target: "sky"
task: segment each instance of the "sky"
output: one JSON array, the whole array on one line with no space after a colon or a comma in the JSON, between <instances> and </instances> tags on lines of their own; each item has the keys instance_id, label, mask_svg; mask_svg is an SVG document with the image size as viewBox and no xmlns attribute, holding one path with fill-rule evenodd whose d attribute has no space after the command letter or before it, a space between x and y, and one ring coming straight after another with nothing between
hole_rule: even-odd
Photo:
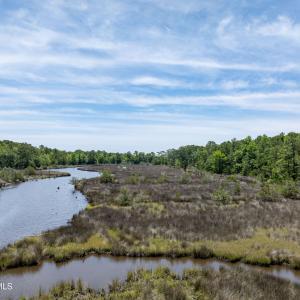
<instances>
[{"instance_id":1,"label":"sky","mask_svg":"<svg viewBox=\"0 0 300 300\"><path fill-rule=\"evenodd\" d=\"M189 144L204 145L211 140L220 142L234 138L255 137L262 134L274 135L282 132L299 131L300 123L300 2L296 0L230 0L85 0L0 0L0 138L69 150L82 149L86 150L97 149L112 151L160 151Z\"/></svg>"}]
</instances>

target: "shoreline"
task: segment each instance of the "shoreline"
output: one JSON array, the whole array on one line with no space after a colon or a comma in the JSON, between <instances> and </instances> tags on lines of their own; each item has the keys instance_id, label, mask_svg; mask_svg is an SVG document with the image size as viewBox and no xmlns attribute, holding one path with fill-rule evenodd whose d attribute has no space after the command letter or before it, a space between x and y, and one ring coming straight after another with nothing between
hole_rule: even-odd
<instances>
[{"instance_id":1,"label":"shoreline","mask_svg":"<svg viewBox=\"0 0 300 300\"><path fill-rule=\"evenodd\" d=\"M47 297L55 298L60 297L64 299L76 299L83 296L92 300L119 299L149 299L149 291L156 288L155 297L150 299L157 299L158 292L162 295L170 295L166 299L214 299L222 294L222 299L228 299L228 292L237 296L233 299L256 299L258 290L262 299L281 299L285 297L289 299L299 299L300 291L300 284L289 281L277 274L271 274L267 272L262 272L249 268L224 266L221 264L216 266L213 261L210 265L194 264L184 261L179 262L175 265L169 260L165 261L145 260L137 262L132 262L127 259L116 261L106 258L99 258L92 257L86 260L87 265L82 266L80 260L74 261L71 265L59 266L46 265L40 269L43 276L40 280L36 280L37 286L29 288L23 284L22 279L33 279L37 275L30 272L26 274L16 272L13 276L16 285L19 285L21 290L6 294L12 299L19 299L20 295L31 297L30 299L41 300ZM59 268L64 269L70 276L60 278ZM48 276L53 276L53 271L56 276L56 281L51 277L51 282L46 281ZM94 271L92 277L86 272L92 267ZM114 267L120 268L117 277L114 273ZM146 294L142 292L146 283L152 289L146 288ZM107 272L103 274L102 270L107 268ZM178 293L183 296L178 298Z\"/></svg>"},{"instance_id":2,"label":"shoreline","mask_svg":"<svg viewBox=\"0 0 300 300\"><path fill-rule=\"evenodd\" d=\"M27 176L25 174L24 179L25 180L13 182L7 182L1 179L0 180L0 192L1 190L1 189L10 188L22 183L35 180L39 180L51 178L64 177L69 177L70 175L70 173L66 172L42 170L36 170L36 172L40 172L40 174L33 175ZM17 171L21 171L19 170L14 170Z\"/></svg>"},{"instance_id":3,"label":"shoreline","mask_svg":"<svg viewBox=\"0 0 300 300\"><path fill-rule=\"evenodd\" d=\"M256 242L255 233L252 238L231 240L226 241L200 240L187 244L184 249L180 240L172 240L162 239L153 241L149 240L150 247L140 245L133 247L124 247L119 248L114 246L118 239L123 240L119 236L119 231L111 232L111 239L108 241L106 237L100 235L89 236L85 242L66 243L62 245L50 246L43 241L44 233L38 236L29 237L16 242L1 249L2 253L18 250L19 246L22 250L23 244L42 249L39 257L33 257L28 261L20 261L18 266L8 260L0 265L0 269L5 270L24 266L37 265L48 259L55 262L67 262L73 259L87 257L90 255L110 255L113 257L129 257L170 258L207 259L211 258L216 259L221 262L236 262L251 265L272 267L273 266L284 266L292 270L296 270L300 269L300 260L296 257L292 260L286 255L276 257L277 254L272 258L262 255L255 251L250 256L244 255ZM85 188L85 183L91 180L98 182L97 178L79 180L75 188L83 194L87 201L87 206L72 218L76 218L88 211L98 210L106 208L111 210L126 210L127 208L108 206L101 204L95 205L90 196ZM103 169L108 166L80 166L81 170L100 172L97 168ZM270 234L276 233L276 229L270 229L271 232L261 230L259 238L264 239ZM275 240L273 244L267 245L270 241L266 240L266 249L271 248L277 249L278 247ZM46 233L50 234L56 230L51 230ZM289 242L287 241L287 247Z\"/></svg>"}]
</instances>

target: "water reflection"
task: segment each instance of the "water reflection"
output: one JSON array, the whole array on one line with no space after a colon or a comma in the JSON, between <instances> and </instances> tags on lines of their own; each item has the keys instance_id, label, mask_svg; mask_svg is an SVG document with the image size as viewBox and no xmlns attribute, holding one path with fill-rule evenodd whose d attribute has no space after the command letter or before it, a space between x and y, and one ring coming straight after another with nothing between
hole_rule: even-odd
<instances>
[{"instance_id":1,"label":"water reflection","mask_svg":"<svg viewBox=\"0 0 300 300\"><path fill-rule=\"evenodd\" d=\"M61 171L70 173L71 177L63 177L30 181L18 185L12 188L5 189L0 192L0 206L1 210L0 221L0 248L6 245L22 238L26 236L38 234L45 230L51 229L66 224L72 217L86 206L86 201L84 196L78 192L74 192L74 187L70 182L72 177L79 178L87 178L96 177L97 173L93 172L81 171L74 168L59 169Z\"/></svg>"},{"instance_id":2,"label":"water reflection","mask_svg":"<svg viewBox=\"0 0 300 300\"><path fill-rule=\"evenodd\" d=\"M116 278L123 279L126 277L128 271L143 267L149 269L153 269L159 266L167 266L173 271L179 274L186 268L210 268L218 271L221 267L230 268L238 266L248 269L252 269L271 274L277 277L290 280L292 282L300 284L300 272L290 270L284 267L265 268L240 264L233 264L222 262L216 260L184 259L145 258L119 258L108 256L91 256L85 259L76 259L64 264L56 264L52 262L45 262L39 267L20 268L0 273L0 282L10 283L14 283L14 291L2 292L2 297L10 297L17 300L21 295L32 296L37 294L40 288L45 291L60 281L66 281L82 279L85 284L95 289L106 288L111 281Z\"/></svg>"}]
</instances>

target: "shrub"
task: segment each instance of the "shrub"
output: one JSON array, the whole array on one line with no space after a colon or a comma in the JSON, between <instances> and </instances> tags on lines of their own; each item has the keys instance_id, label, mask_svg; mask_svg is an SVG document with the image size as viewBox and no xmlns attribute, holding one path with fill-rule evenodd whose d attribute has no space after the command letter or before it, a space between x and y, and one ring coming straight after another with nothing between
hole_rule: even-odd
<instances>
[{"instance_id":1,"label":"shrub","mask_svg":"<svg viewBox=\"0 0 300 300\"><path fill-rule=\"evenodd\" d=\"M127 183L129 184L133 184L135 185L140 183L140 177L136 174L132 174L134 175L130 175L126 180Z\"/></svg>"},{"instance_id":2,"label":"shrub","mask_svg":"<svg viewBox=\"0 0 300 300\"><path fill-rule=\"evenodd\" d=\"M218 188L213 194L213 199L218 202L224 205L229 204L232 200L232 198L228 192L223 188Z\"/></svg>"},{"instance_id":3,"label":"shrub","mask_svg":"<svg viewBox=\"0 0 300 300\"><path fill-rule=\"evenodd\" d=\"M134 202L137 203L149 202L151 200L149 195L142 191L141 191L137 193L134 198Z\"/></svg>"},{"instance_id":4,"label":"shrub","mask_svg":"<svg viewBox=\"0 0 300 300\"><path fill-rule=\"evenodd\" d=\"M240 195L241 193L241 187L240 182L236 181L238 182L235 182L234 189L234 194L236 195Z\"/></svg>"},{"instance_id":5,"label":"shrub","mask_svg":"<svg viewBox=\"0 0 300 300\"><path fill-rule=\"evenodd\" d=\"M280 198L280 194L279 194L277 186L269 182L264 182L259 193L261 200L265 201L274 202L279 200Z\"/></svg>"},{"instance_id":6,"label":"shrub","mask_svg":"<svg viewBox=\"0 0 300 300\"><path fill-rule=\"evenodd\" d=\"M236 175L230 175L227 177L227 181L232 182L237 182L238 180Z\"/></svg>"},{"instance_id":7,"label":"shrub","mask_svg":"<svg viewBox=\"0 0 300 300\"><path fill-rule=\"evenodd\" d=\"M292 199L298 199L299 197L299 188L296 183L297 182L291 181L287 181L282 185L281 190L281 192L284 197Z\"/></svg>"},{"instance_id":8,"label":"shrub","mask_svg":"<svg viewBox=\"0 0 300 300\"><path fill-rule=\"evenodd\" d=\"M36 175L36 171L35 170L32 166L28 166L24 171L24 174L28 176L32 176Z\"/></svg>"},{"instance_id":9,"label":"shrub","mask_svg":"<svg viewBox=\"0 0 300 300\"><path fill-rule=\"evenodd\" d=\"M199 177L200 175L201 181L202 183L207 184L213 181L214 179L214 178L213 174L210 173L206 171L200 171Z\"/></svg>"},{"instance_id":10,"label":"shrub","mask_svg":"<svg viewBox=\"0 0 300 300\"><path fill-rule=\"evenodd\" d=\"M163 171L158 178L157 181L157 183L162 184L163 183L167 183L168 181L168 179L165 173Z\"/></svg>"},{"instance_id":11,"label":"shrub","mask_svg":"<svg viewBox=\"0 0 300 300\"><path fill-rule=\"evenodd\" d=\"M111 172L107 170L102 170L104 171L100 173L101 177L100 178L101 183L113 183L114 181L114 177Z\"/></svg>"},{"instance_id":12,"label":"shrub","mask_svg":"<svg viewBox=\"0 0 300 300\"><path fill-rule=\"evenodd\" d=\"M191 178L189 174L188 173L184 173L181 177L180 179L180 183L183 184L187 184L191 182Z\"/></svg>"},{"instance_id":13,"label":"shrub","mask_svg":"<svg viewBox=\"0 0 300 300\"><path fill-rule=\"evenodd\" d=\"M200 246L202 247L193 249L193 256L194 258L198 258L205 259L210 258L214 256L212 250L211 250L205 246Z\"/></svg>"},{"instance_id":14,"label":"shrub","mask_svg":"<svg viewBox=\"0 0 300 300\"><path fill-rule=\"evenodd\" d=\"M123 286L121 281L117 279L115 279L110 283L108 289L109 287L109 292L112 293L118 292L121 291Z\"/></svg>"},{"instance_id":15,"label":"shrub","mask_svg":"<svg viewBox=\"0 0 300 300\"><path fill-rule=\"evenodd\" d=\"M161 287L161 293L163 294L165 299L180 300L187 300L188 298L186 291L184 287L185 286L180 285L180 282L176 284L172 283L173 284L169 284L166 282L164 282Z\"/></svg>"},{"instance_id":16,"label":"shrub","mask_svg":"<svg viewBox=\"0 0 300 300\"><path fill-rule=\"evenodd\" d=\"M23 181L25 180L23 175L21 171L18 171L11 168L2 168L4 169L0 170L0 178L7 182L12 183Z\"/></svg>"},{"instance_id":17,"label":"shrub","mask_svg":"<svg viewBox=\"0 0 300 300\"><path fill-rule=\"evenodd\" d=\"M117 196L116 201L118 205L123 206L128 206L132 204L132 199L133 201L132 197L129 192L126 188L122 188L124 189L121 189L120 194Z\"/></svg>"}]
</instances>

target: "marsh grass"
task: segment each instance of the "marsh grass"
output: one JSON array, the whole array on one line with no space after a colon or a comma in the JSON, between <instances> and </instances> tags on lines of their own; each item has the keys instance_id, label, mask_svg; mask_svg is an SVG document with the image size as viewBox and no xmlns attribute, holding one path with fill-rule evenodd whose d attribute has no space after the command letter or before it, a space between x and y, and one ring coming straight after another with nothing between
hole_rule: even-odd
<instances>
[{"instance_id":1,"label":"marsh grass","mask_svg":"<svg viewBox=\"0 0 300 300\"><path fill-rule=\"evenodd\" d=\"M0 169L0 188L11 184L15 184L29 180L35 179L39 179L57 177L66 176L70 176L70 174L66 172L61 172L45 170L35 170L32 166L31 168L30 166L25 169L21 170L18 170L10 168L6 168Z\"/></svg>"},{"instance_id":2,"label":"marsh grass","mask_svg":"<svg viewBox=\"0 0 300 300\"><path fill-rule=\"evenodd\" d=\"M80 300L84 299L95 300L156 300L160 299L171 300L183 300L196 299L200 300L219 299L230 299L235 300L239 299L258 300L263 300L267 299L278 300L286 299L295 300L300 298L300 290L299 286L291 284L286 281L275 278L270 275L255 271L243 270L242 268L224 269L216 271L205 269L185 269L182 274L174 273L165 267L160 267L154 270L139 269L127 273L125 280L113 279L106 290L96 291L84 285L81 281L73 282L62 282L53 287L48 293L41 292L30 300Z\"/></svg>"},{"instance_id":3,"label":"marsh grass","mask_svg":"<svg viewBox=\"0 0 300 300\"><path fill-rule=\"evenodd\" d=\"M239 176L210 175L209 179L203 180L207 173L157 166L128 166L124 169L119 166L105 166L116 179L113 183L103 183L97 178L78 181L77 186L88 198L89 204L86 209L74 216L68 225L45 232L35 240L25 240L0 250L0 267L4 269L24 265L37 264L47 258L61 261L94 253L109 253L113 255L143 256L194 257L215 257L232 261L242 261L253 264L267 265L274 264L287 264L296 268L300 268L300 230L299 225L300 201L280 198L275 201L267 201L260 195L261 185L255 179ZM145 178L137 184L128 177L137 175ZM181 179L187 173L190 181L182 184ZM160 183L156 180L163 174L168 180ZM226 196L217 194L221 190ZM213 198L214 192L220 200ZM230 197L230 202L227 201L227 193ZM239 192L235 192L237 183Z\"/></svg>"},{"instance_id":4,"label":"marsh grass","mask_svg":"<svg viewBox=\"0 0 300 300\"><path fill-rule=\"evenodd\" d=\"M2 270L13 267L22 266L27 266L39 264L43 260L49 258L57 262L66 261L75 257L82 257L92 254L103 254L105 253L115 255L140 256L158 257L156 256L207 258L214 257L227 260L233 262L241 261L247 263L267 266L273 264L288 264L292 267L296 268L300 268L300 245L296 242L286 241L285 238L288 233L285 229L279 230L271 230L261 229L256 232L253 237L249 238L227 241L200 240L193 242L184 242L173 239L167 239L163 237L154 237L142 240L132 232L128 231L127 233L117 227L108 229L102 234L95 234L90 237L84 242L80 243L76 242L70 242L63 245L47 245L41 237L36 237L28 238L9 246L0 253L0 267ZM284 248L284 252L279 250Z\"/></svg>"}]
</instances>

